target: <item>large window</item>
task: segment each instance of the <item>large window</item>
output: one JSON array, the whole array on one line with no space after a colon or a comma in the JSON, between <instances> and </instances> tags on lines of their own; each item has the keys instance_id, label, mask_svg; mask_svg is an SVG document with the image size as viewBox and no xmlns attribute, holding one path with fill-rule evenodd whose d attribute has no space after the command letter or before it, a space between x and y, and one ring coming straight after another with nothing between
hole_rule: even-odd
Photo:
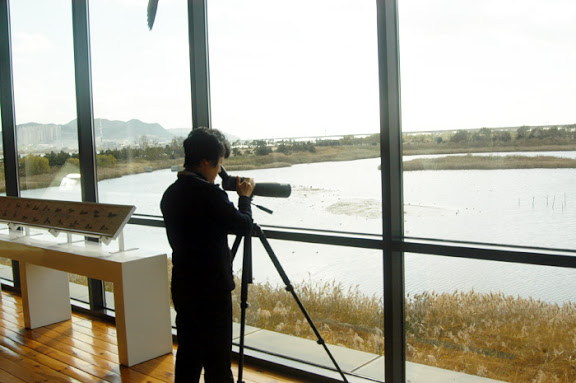
<instances>
[{"instance_id":1,"label":"large window","mask_svg":"<svg viewBox=\"0 0 576 383\"><path fill-rule=\"evenodd\" d=\"M74 75L74 67L71 11L70 2L60 0L48 2L35 2L31 7L29 2L11 2L11 17L15 107L21 193L22 197L70 200L80 200L79 172Z\"/></svg>"},{"instance_id":2,"label":"large window","mask_svg":"<svg viewBox=\"0 0 576 383\"><path fill-rule=\"evenodd\" d=\"M172 166L176 169L183 164L182 139L191 129L191 112L187 28L187 2L161 2L153 31L149 31L146 22L146 6L141 2L120 2L107 0L90 2L90 27L92 54L95 144L97 150L98 182L99 201L105 203L136 205L135 214L160 215L159 204L163 192L175 179L176 173L171 171ZM170 249L163 229L135 225L124 228L126 248L153 250L170 255ZM112 286L106 283L106 306L113 309Z\"/></svg>"},{"instance_id":3,"label":"large window","mask_svg":"<svg viewBox=\"0 0 576 383\"><path fill-rule=\"evenodd\" d=\"M272 210L273 215L253 207L254 220L267 228L271 226L372 234L382 234L379 147L378 77L376 27L376 4L372 1L334 1L318 0L283 3L251 0L247 1L207 1L212 127L225 132L232 144L232 156L223 162L229 174L255 178L256 182L274 182L291 184L292 191L289 198L254 197L253 202ZM339 353L342 369L351 371L382 354L383 341L382 318L382 263L379 251L284 241L273 241L272 246L299 293L306 295L305 305L330 345L364 352L368 359L354 359L355 352ZM302 347L298 338L314 338L306 322L286 290L256 237L252 248L255 253L254 276L257 285L250 287L249 324L267 331L246 337L247 345L333 368L319 346ZM269 332L275 333L277 341L290 346L274 349ZM243 264L237 261L235 271L240 272ZM236 192L230 192L231 201L237 201ZM382 378L382 370L371 377ZM365 320L367 316L374 320L369 325Z\"/></svg>"},{"instance_id":4,"label":"large window","mask_svg":"<svg viewBox=\"0 0 576 383\"><path fill-rule=\"evenodd\" d=\"M156 23L152 31L148 30L146 19L146 6L140 2L121 2L107 0L90 2L90 15L96 148L98 153L99 198L101 202L135 205L139 214L159 214L158 207L162 192L175 178L175 173L170 172L170 167L184 164L181 153L182 139L191 130L191 112L187 28L187 2L164 2L159 5Z\"/></svg>"},{"instance_id":5,"label":"large window","mask_svg":"<svg viewBox=\"0 0 576 383\"><path fill-rule=\"evenodd\" d=\"M576 78L572 69L576 61L573 36L576 29L572 21L576 8L571 1L556 1L545 6L535 1L447 1L438 2L416 1L399 1L400 51L401 57L404 219L406 237L531 247L576 250L574 231L576 194L576 114L574 110ZM576 296L570 284L574 273L572 269L406 253L406 301L407 378L424 372L451 380L459 372L510 382L575 380L569 370L572 346Z\"/></svg>"},{"instance_id":6,"label":"large window","mask_svg":"<svg viewBox=\"0 0 576 383\"><path fill-rule=\"evenodd\" d=\"M352 4L346 1L299 1L281 4L250 0L246 1L208 1L208 26L212 116L213 126L227 134L233 144L233 156L223 163L229 173L254 177L257 182L279 182L292 184L292 194L289 199L254 198L256 202L274 209L274 215L258 214L257 219L261 223L329 230L381 233L378 159L378 85L375 4L371 1L359 1Z\"/></svg>"},{"instance_id":7,"label":"large window","mask_svg":"<svg viewBox=\"0 0 576 383\"><path fill-rule=\"evenodd\" d=\"M405 2L399 3L404 155L405 227L407 236L571 249L576 249L576 242L572 234L576 217L576 180L576 114L574 110L576 78L573 69L576 57L572 36L576 30L571 17L576 10L571 1L554 1L554 6L544 6L536 1L499 1L477 2L471 1Z\"/></svg>"},{"instance_id":8,"label":"large window","mask_svg":"<svg viewBox=\"0 0 576 383\"><path fill-rule=\"evenodd\" d=\"M403 374L406 362L407 381L422 382L431 377L459 381L462 373L504 381L573 381L575 294L572 254L576 253L576 178L575 51L574 46L576 5L567 0L555 0L545 6L533 0L521 2L489 0L393 1L297 0L283 4L262 0L207 0L210 98L211 126L225 133L232 144L232 155L223 163L230 174L292 185L290 198L255 197L253 202L273 211L272 215L254 206L254 219L271 237L270 245L314 321L345 371L384 382L384 361L387 356L386 374ZM90 2L91 65L99 202L137 205L138 223L158 226L160 197L183 164L182 141L192 127L187 2L161 0L152 32L147 29L144 3L131 1L95 0ZM51 3L11 1L15 104L22 197L80 200L80 190L70 2L59 0ZM253 283L249 295L247 346L276 355L331 368L305 321L258 238L253 238ZM395 109L381 120L379 107L395 105L391 29L398 3L402 117L402 132L395 132ZM125 247L171 253L163 228L129 225L125 230ZM395 149L394 134L402 135L403 172L392 163L381 164L380 141ZM91 298L84 279L73 275L72 297L86 301ZM387 49L378 52L376 3L382 7L379 17ZM378 56L390 66L386 79L378 77ZM232 269L240 277L244 253L241 246ZM395 208L392 218L381 216L387 204ZM382 201L381 184L390 189L389 201ZM112 308L112 287L107 284L108 308ZM0 278L10 274L9 267L0 266ZM239 321L238 288L234 314ZM379 101L379 84L387 96Z\"/></svg>"},{"instance_id":9,"label":"large window","mask_svg":"<svg viewBox=\"0 0 576 383\"><path fill-rule=\"evenodd\" d=\"M32 7L30 2L10 2L12 40L14 97L20 194L20 197L77 201L81 200L80 175L78 155L78 135L77 131L71 3L67 1L59 0L48 2L34 1ZM85 277L70 274L71 296L87 301L88 293ZM49 241L65 241L61 238L57 239L42 230L34 233Z\"/></svg>"}]
</instances>

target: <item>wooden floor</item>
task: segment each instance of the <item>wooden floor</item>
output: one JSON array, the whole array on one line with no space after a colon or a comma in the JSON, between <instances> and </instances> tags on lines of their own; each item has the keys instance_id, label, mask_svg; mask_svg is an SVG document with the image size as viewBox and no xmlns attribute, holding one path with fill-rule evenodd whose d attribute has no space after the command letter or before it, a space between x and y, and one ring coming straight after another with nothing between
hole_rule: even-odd
<instances>
[{"instance_id":1,"label":"wooden floor","mask_svg":"<svg viewBox=\"0 0 576 383\"><path fill-rule=\"evenodd\" d=\"M23 382L173 382L175 347L173 353L129 368L119 365L116 343L116 331L114 325L80 314L73 314L72 320L32 330L25 330L20 296L2 290L0 302L0 383ZM243 380L247 383L303 383L303 381L277 375L271 372L245 366ZM233 372L237 373L237 368L233 365Z\"/></svg>"}]
</instances>

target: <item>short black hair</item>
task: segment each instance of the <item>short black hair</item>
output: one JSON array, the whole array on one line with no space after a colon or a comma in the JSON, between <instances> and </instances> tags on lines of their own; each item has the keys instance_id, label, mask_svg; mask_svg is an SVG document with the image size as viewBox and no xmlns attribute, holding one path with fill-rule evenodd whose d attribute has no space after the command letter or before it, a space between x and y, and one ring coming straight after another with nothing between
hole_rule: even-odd
<instances>
[{"instance_id":1,"label":"short black hair","mask_svg":"<svg viewBox=\"0 0 576 383\"><path fill-rule=\"evenodd\" d=\"M184 167L188 169L192 168L199 164L204 159L209 161L215 165L217 164L220 157L228 158L230 154L230 145L223 133L216 129L211 129L203 127L200 127L192 130L184 141L184 146L185 158Z\"/></svg>"}]
</instances>

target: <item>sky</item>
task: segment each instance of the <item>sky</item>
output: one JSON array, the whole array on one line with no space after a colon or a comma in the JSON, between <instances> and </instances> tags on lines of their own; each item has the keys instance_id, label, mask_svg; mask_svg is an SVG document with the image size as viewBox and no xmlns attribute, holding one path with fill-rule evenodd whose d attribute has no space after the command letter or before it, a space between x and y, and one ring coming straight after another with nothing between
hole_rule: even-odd
<instances>
[{"instance_id":1,"label":"sky","mask_svg":"<svg viewBox=\"0 0 576 383\"><path fill-rule=\"evenodd\" d=\"M375 133L379 129L376 16L375 0L208 0L208 13L211 81L212 127L241 138L291 137ZM545 3L534 0L399 0L399 18L402 124L403 131L417 131L576 123L576 22L576 3L572 0L550 0ZM147 0L91 0L90 5L94 117L116 120L136 119L159 124L168 129L191 127L190 87L187 30L187 2L183 0L160 0L154 28L149 32L146 22ZM11 12L16 122L66 123L76 117L70 0L17 0L11 2Z\"/></svg>"}]
</instances>

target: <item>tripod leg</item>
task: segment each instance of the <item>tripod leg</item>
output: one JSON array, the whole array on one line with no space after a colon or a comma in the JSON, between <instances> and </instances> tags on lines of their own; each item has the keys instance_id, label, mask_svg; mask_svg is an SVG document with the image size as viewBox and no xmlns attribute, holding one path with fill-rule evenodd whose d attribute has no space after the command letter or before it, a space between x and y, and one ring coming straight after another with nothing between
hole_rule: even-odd
<instances>
[{"instance_id":1,"label":"tripod leg","mask_svg":"<svg viewBox=\"0 0 576 383\"><path fill-rule=\"evenodd\" d=\"M244 253L242 274L241 293L241 313L240 334L240 338L238 362L238 383L244 383L242 379L243 377L244 353L245 326L246 322L246 311L248 307L248 284L252 283L253 280L252 275L252 249L251 234L244 237Z\"/></svg>"},{"instance_id":2,"label":"tripod leg","mask_svg":"<svg viewBox=\"0 0 576 383\"><path fill-rule=\"evenodd\" d=\"M241 235L238 235L235 240L231 249L231 262L233 262L237 253L242 237Z\"/></svg>"},{"instance_id":3,"label":"tripod leg","mask_svg":"<svg viewBox=\"0 0 576 383\"><path fill-rule=\"evenodd\" d=\"M322 345L332 362L341 376L344 382L349 383L346 377L333 356L327 346L324 340L314 324L312 320L296 293L287 275L283 269L280 263L266 237L258 225L254 224L254 230L260 239L270 258L286 286L286 290L290 292L309 324L316 336L318 344Z\"/></svg>"}]
</instances>

